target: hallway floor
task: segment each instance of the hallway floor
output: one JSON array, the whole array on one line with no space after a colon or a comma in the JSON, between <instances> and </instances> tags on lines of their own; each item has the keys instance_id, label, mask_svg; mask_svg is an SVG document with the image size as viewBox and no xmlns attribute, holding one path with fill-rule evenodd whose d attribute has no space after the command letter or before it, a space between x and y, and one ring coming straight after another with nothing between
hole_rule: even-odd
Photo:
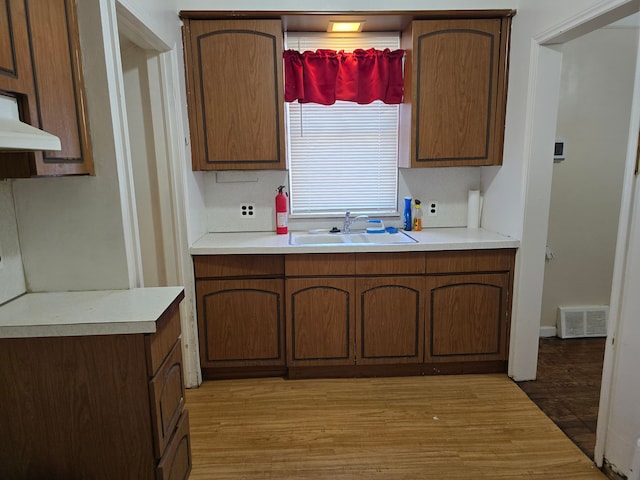
<instances>
[{"instance_id":1,"label":"hallway floor","mask_svg":"<svg viewBox=\"0 0 640 480\"><path fill-rule=\"evenodd\" d=\"M540 338L537 380L517 383L521 388L538 406L586 455L593 459L594 452L600 390L605 344L605 338L560 339L552 336L552 338Z\"/></svg>"}]
</instances>

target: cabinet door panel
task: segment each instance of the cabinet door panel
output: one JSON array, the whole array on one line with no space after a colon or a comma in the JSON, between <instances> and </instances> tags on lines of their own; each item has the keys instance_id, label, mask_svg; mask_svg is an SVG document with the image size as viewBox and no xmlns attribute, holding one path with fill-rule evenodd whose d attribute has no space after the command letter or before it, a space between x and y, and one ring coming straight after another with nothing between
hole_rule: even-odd
<instances>
[{"instance_id":1,"label":"cabinet door panel","mask_svg":"<svg viewBox=\"0 0 640 480\"><path fill-rule=\"evenodd\" d=\"M153 377L172 349L181 332L179 303L176 301L168 308L156 324L157 328L156 332L145 337L147 360L147 365L149 377ZM182 295L178 297L181 301L185 294L181 294Z\"/></svg>"},{"instance_id":2,"label":"cabinet door panel","mask_svg":"<svg viewBox=\"0 0 640 480\"><path fill-rule=\"evenodd\" d=\"M485 159L488 155L492 109L491 101L495 98L496 72L493 66L493 59L497 57L499 45L499 20L492 20L497 27L493 32L471 26L468 22L461 22L432 30L428 28L419 36L418 100L419 104L418 117L427 121L421 123L418 149L418 159Z\"/></svg>"},{"instance_id":3,"label":"cabinet door panel","mask_svg":"<svg viewBox=\"0 0 640 480\"><path fill-rule=\"evenodd\" d=\"M0 0L0 90L20 94L33 95L34 91L32 72L30 61L29 43L26 22L25 5L23 0Z\"/></svg>"},{"instance_id":4,"label":"cabinet door panel","mask_svg":"<svg viewBox=\"0 0 640 480\"><path fill-rule=\"evenodd\" d=\"M198 318L200 333L201 362L203 367L230 366L283 365L283 297L284 291L283 280L237 280L199 281L196 286L198 301Z\"/></svg>"},{"instance_id":5,"label":"cabinet door panel","mask_svg":"<svg viewBox=\"0 0 640 480\"><path fill-rule=\"evenodd\" d=\"M184 403L184 383L182 371L182 354L180 340L176 342L170 354L156 375L149 383L154 443L156 457L160 458L163 454L167 444L181 414Z\"/></svg>"},{"instance_id":6,"label":"cabinet door panel","mask_svg":"<svg viewBox=\"0 0 640 480\"><path fill-rule=\"evenodd\" d=\"M75 0L0 0L0 90L15 94L19 104L21 120L54 134L61 139L61 151L11 152L0 152L0 173L0 178L14 178L38 176L93 174L94 170L89 130L87 105L82 68L79 36ZM5 31L4 25L10 25Z\"/></svg>"},{"instance_id":7,"label":"cabinet door panel","mask_svg":"<svg viewBox=\"0 0 640 480\"><path fill-rule=\"evenodd\" d=\"M15 29L12 14L12 2L9 0L0 0L0 87L6 89L10 82L17 77L18 70L16 62L16 49Z\"/></svg>"},{"instance_id":8,"label":"cabinet door panel","mask_svg":"<svg viewBox=\"0 0 640 480\"><path fill-rule=\"evenodd\" d=\"M31 36L31 48L34 78L36 86L38 115L41 128L61 138L62 150L43 152L41 159L36 155L38 175L94 174L89 131L85 89L81 63L81 56L75 4L74 0L26 0L28 7L28 19Z\"/></svg>"},{"instance_id":9,"label":"cabinet door panel","mask_svg":"<svg viewBox=\"0 0 640 480\"><path fill-rule=\"evenodd\" d=\"M509 301L508 289L509 274L457 275L427 278L427 361L435 362L485 360L506 360L507 356Z\"/></svg>"},{"instance_id":10,"label":"cabinet door panel","mask_svg":"<svg viewBox=\"0 0 640 480\"><path fill-rule=\"evenodd\" d=\"M165 454L158 464L156 471L156 480L184 480L188 478L192 468L191 446L189 430L189 421L188 412L186 409L180 418L174 434L171 439Z\"/></svg>"},{"instance_id":11,"label":"cabinet door panel","mask_svg":"<svg viewBox=\"0 0 640 480\"><path fill-rule=\"evenodd\" d=\"M358 300L357 311L356 343L357 347L356 364L402 363L421 363L423 359L424 278L420 277L396 277L394 278L358 278L356 283Z\"/></svg>"},{"instance_id":12,"label":"cabinet door panel","mask_svg":"<svg viewBox=\"0 0 640 480\"><path fill-rule=\"evenodd\" d=\"M193 169L213 170L222 169L284 169L282 77L282 28L280 20L187 20L186 54L189 91L189 102L193 149Z\"/></svg>"},{"instance_id":13,"label":"cabinet door panel","mask_svg":"<svg viewBox=\"0 0 640 480\"><path fill-rule=\"evenodd\" d=\"M506 90L506 78L510 18L416 20L404 33L402 44L407 50L406 88L411 100L403 105L401 142L412 143L410 152L401 144L401 165L406 166L409 158L411 167L457 166L466 165L498 165L502 163Z\"/></svg>"},{"instance_id":14,"label":"cabinet door panel","mask_svg":"<svg viewBox=\"0 0 640 480\"><path fill-rule=\"evenodd\" d=\"M286 284L288 301L287 318L287 344L289 366L312 365L350 365L354 364L353 343L353 330L354 308L353 296L355 280L351 278L332 279L328 278L288 279Z\"/></svg>"}]
</instances>

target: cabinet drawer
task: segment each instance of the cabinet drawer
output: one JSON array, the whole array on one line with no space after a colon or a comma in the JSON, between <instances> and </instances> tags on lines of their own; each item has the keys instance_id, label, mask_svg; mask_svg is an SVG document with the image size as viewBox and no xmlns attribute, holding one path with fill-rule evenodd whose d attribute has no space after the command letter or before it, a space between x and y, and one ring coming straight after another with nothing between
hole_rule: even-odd
<instances>
[{"instance_id":1,"label":"cabinet drawer","mask_svg":"<svg viewBox=\"0 0 640 480\"><path fill-rule=\"evenodd\" d=\"M285 268L286 276L312 276L316 277L321 276L355 275L356 268L355 255L351 253L341 254L323 254L313 254L287 255L285 259Z\"/></svg>"},{"instance_id":2,"label":"cabinet drawer","mask_svg":"<svg viewBox=\"0 0 640 480\"><path fill-rule=\"evenodd\" d=\"M146 336L145 340L146 344L147 366L149 378L154 376L158 369L173 347L181 332L179 303L185 295L182 293L167 310L157 322L157 331L153 334Z\"/></svg>"},{"instance_id":3,"label":"cabinet drawer","mask_svg":"<svg viewBox=\"0 0 640 480\"><path fill-rule=\"evenodd\" d=\"M283 275L284 269L283 257L280 255L208 255L204 256L194 256L195 278L239 277L252 277L279 276Z\"/></svg>"},{"instance_id":4,"label":"cabinet drawer","mask_svg":"<svg viewBox=\"0 0 640 480\"><path fill-rule=\"evenodd\" d=\"M401 253L360 253L356 254L356 271L357 275L376 275L380 274L391 275L417 275L425 273L425 254L422 252L405 252Z\"/></svg>"},{"instance_id":5,"label":"cabinet drawer","mask_svg":"<svg viewBox=\"0 0 640 480\"><path fill-rule=\"evenodd\" d=\"M177 426L176 430L170 441L162 458L159 462L156 471L156 480L182 480L187 479L192 468L191 455L191 449L189 431L189 424L188 411L185 410L179 420Z\"/></svg>"},{"instance_id":6,"label":"cabinet drawer","mask_svg":"<svg viewBox=\"0 0 640 480\"><path fill-rule=\"evenodd\" d=\"M154 444L156 459L161 457L178 420L184 404L184 384L182 370L182 354L180 341L176 341L171 352L154 377L149 383L150 400L154 435Z\"/></svg>"},{"instance_id":7,"label":"cabinet drawer","mask_svg":"<svg viewBox=\"0 0 640 480\"><path fill-rule=\"evenodd\" d=\"M495 249L493 250L442 251L440 252L429 252L426 256L426 270L428 274L443 273L472 273L509 271L513 269L515 253L515 249Z\"/></svg>"}]
</instances>

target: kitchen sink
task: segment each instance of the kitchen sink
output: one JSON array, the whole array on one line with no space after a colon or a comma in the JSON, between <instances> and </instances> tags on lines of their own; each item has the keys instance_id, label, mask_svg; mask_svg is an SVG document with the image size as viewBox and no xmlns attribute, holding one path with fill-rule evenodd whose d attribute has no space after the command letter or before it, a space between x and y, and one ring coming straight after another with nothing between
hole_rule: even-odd
<instances>
[{"instance_id":1,"label":"kitchen sink","mask_svg":"<svg viewBox=\"0 0 640 480\"><path fill-rule=\"evenodd\" d=\"M369 245L394 244L413 243L417 241L403 232L399 231L395 233L386 232L382 233L367 233L363 232L343 233L324 233L290 232L289 245Z\"/></svg>"}]
</instances>

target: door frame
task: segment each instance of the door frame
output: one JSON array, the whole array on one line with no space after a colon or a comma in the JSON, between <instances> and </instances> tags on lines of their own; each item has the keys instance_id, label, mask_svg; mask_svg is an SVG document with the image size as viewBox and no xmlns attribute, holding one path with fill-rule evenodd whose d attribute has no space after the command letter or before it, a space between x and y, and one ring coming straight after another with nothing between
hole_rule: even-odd
<instances>
[{"instance_id":1,"label":"door frame","mask_svg":"<svg viewBox=\"0 0 640 480\"><path fill-rule=\"evenodd\" d=\"M528 302L518 302L518 309L530 307L540 309L542 296L542 281L544 270L544 255L537 255L545 249L549 213L552 170L552 161L544 165L533 160L540 157L539 149L546 145L553 145L555 137L562 56L560 45L638 11L638 1L603 2L535 36L532 45L532 68L530 78L532 100L530 121L527 136L529 148L526 166L527 170L522 247L520 253L520 274L517 280L520 291L531 285L534 291ZM638 130L640 126L640 51L639 47L634 93L630 119L629 134L617 238L609 316L608 332L603 369L594 461L599 466L603 466L612 385L614 376L615 358L614 340L619 328L619 320L634 194L635 177L634 172L638 143ZM515 341L521 356L527 357L533 354L529 339L521 335ZM530 333L534 333L532 324ZM549 112L556 112L553 117ZM537 346L535 353L537 359Z\"/></svg>"},{"instance_id":2,"label":"door frame","mask_svg":"<svg viewBox=\"0 0 640 480\"><path fill-rule=\"evenodd\" d=\"M195 289L193 267L189 251L185 186L186 168L190 163L187 158L185 146L186 138L181 107L181 84L179 76L183 70L179 59L180 43L170 45L150 28L142 17L141 13L133 10L128 2L117 0L112 13L116 21L112 22L111 35L115 45L119 45L119 34L150 53L148 63L149 85L153 115L152 125L155 148L159 158L163 158L162 171L165 177L162 194L168 196L170 207L163 210L163 215L169 215L171 228L163 228L162 235L168 239L165 245L175 245L175 252L165 252L165 259L175 265L173 272L175 284L184 286L185 298L180 305L182 329L182 346L184 363L185 387L197 387L202 381L199 358L197 327L195 323ZM137 247L138 254L130 269L130 277L137 277L137 286L142 286L142 274L139 250L140 244L135 215L131 215L128 241ZM122 184L122 196L135 214L135 193L132 180ZM121 87L124 82L119 48L112 48L113 65ZM125 170L131 172L131 154L125 157ZM122 118L126 121L126 109L123 93L121 99ZM129 149L128 137L122 148Z\"/></svg>"}]
</instances>

